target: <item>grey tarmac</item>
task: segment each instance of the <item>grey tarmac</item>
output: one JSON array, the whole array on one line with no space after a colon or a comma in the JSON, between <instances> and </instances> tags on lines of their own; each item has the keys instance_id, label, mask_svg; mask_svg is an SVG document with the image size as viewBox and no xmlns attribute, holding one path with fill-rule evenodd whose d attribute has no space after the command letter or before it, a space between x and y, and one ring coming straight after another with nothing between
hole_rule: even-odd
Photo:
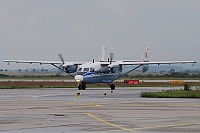
<instances>
[{"instance_id":1,"label":"grey tarmac","mask_svg":"<svg viewBox=\"0 0 200 133\"><path fill-rule=\"evenodd\" d=\"M157 87L131 87L129 88L117 88L112 94L109 88L88 88L84 91L78 91L76 88L54 89L0 89L0 132L5 133L31 133L35 132L40 133L66 133L70 132L77 133L91 133L95 132L106 133L126 133L130 132L139 133L162 133L166 132L175 133L181 132L186 133L200 133L200 99L181 99L167 98L163 99L159 98L141 98L140 95L141 91L160 91L168 89L178 89L180 88ZM80 93L80 97L75 94Z\"/></svg>"}]
</instances>

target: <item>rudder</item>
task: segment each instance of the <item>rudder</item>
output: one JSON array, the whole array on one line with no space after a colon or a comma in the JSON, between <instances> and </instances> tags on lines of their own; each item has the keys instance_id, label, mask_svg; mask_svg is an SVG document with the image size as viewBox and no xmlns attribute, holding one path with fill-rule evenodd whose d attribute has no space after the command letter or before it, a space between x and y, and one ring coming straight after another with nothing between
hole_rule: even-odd
<instances>
[{"instance_id":1,"label":"rudder","mask_svg":"<svg viewBox=\"0 0 200 133\"><path fill-rule=\"evenodd\" d=\"M149 62L149 58L147 57L149 57L148 52L149 54L149 47L147 45L144 49L143 57L142 61L145 62ZM142 65L142 71L145 72L149 69L149 65Z\"/></svg>"},{"instance_id":2,"label":"rudder","mask_svg":"<svg viewBox=\"0 0 200 133\"><path fill-rule=\"evenodd\" d=\"M102 47L99 60L101 62L102 61L106 61L107 60L106 57L107 59L106 55L107 57L106 52L106 48L107 47L103 46Z\"/></svg>"}]
</instances>

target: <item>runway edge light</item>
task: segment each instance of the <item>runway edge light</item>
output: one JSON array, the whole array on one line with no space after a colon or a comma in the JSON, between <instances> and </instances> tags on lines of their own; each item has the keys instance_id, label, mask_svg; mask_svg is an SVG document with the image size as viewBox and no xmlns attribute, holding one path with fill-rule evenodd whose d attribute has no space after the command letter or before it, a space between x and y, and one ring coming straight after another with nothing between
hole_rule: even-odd
<instances>
[{"instance_id":1,"label":"runway edge light","mask_svg":"<svg viewBox=\"0 0 200 133\"><path fill-rule=\"evenodd\" d=\"M80 93L77 93L76 97L79 98L80 98Z\"/></svg>"}]
</instances>

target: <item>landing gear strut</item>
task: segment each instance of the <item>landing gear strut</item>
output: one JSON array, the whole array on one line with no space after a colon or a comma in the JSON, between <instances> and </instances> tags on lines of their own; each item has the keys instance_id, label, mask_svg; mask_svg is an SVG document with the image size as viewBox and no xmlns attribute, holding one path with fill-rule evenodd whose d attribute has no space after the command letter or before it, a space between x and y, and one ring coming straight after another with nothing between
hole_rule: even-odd
<instances>
[{"instance_id":1,"label":"landing gear strut","mask_svg":"<svg viewBox=\"0 0 200 133\"><path fill-rule=\"evenodd\" d=\"M85 90L86 89L86 85L84 84L79 84L78 87L79 90Z\"/></svg>"}]
</instances>

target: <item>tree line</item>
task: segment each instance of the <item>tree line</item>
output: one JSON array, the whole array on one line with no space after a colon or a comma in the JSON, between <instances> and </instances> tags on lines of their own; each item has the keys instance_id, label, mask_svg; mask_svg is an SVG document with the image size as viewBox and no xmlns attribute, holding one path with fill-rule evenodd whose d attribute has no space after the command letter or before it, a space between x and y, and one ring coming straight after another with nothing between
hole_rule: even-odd
<instances>
[{"instance_id":1,"label":"tree line","mask_svg":"<svg viewBox=\"0 0 200 133\"><path fill-rule=\"evenodd\" d=\"M200 73L195 73L191 74L183 72L172 72L172 73L160 75L156 74L141 75L136 75L132 77L136 78L200 78Z\"/></svg>"}]
</instances>

